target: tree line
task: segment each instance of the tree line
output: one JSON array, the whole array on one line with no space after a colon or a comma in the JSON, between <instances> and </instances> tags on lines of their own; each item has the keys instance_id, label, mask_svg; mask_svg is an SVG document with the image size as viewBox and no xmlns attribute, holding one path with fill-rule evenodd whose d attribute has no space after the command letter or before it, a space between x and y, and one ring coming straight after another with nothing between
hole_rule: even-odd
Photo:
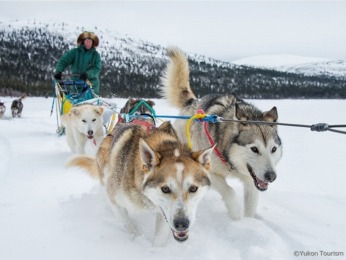
<instances>
[{"instance_id":1,"label":"tree line","mask_svg":"<svg viewBox=\"0 0 346 260\"><path fill-rule=\"evenodd\" d=\"M327 76L305 76L301 74L288 73L272 70L241 66L236 66L231 64L210 62L189 56L190 70L190 82L195 93L201 96L210 93L225 93L234 92L243 98L277 99L282 98L346 98L346 84L345 79ZM29 94L33 96L50 96L54 95L53 80L54 68L57 61L74 44L68 43L64 36L49 31L44 28L35 28L23 27L19 29L0 29L0 95L9 95L20 92ZM160 77L165 68L167 61L164 48L150 44L144 43L134 51L131 47L131 40L123 38L121 43L122 49L113 49L111 43L99 50L102 57L102 70L100 75L101 87L101 97L130 97L159 98Z\"/></svg>"}]
</instances>

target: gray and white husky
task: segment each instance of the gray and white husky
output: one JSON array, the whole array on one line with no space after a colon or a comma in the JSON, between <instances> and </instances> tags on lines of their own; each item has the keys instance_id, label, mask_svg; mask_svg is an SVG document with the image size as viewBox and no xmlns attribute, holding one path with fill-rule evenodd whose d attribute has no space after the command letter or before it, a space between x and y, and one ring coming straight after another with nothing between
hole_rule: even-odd
<instances>
[{"instance_id":1,"label":"gray and white husky","mask_svg":"<svg viewBox=\"0 0 346 260\"><path fill-rule=\"evenodd\" d=\"M232 122L208 123L206 131L201 122L193 122L190 130L193 149L204 149L211 146L211 141L217 144L212 157L211 181L213 186L222 196L231 219L239 219L243 216L248 217L254 217L256 212L259 191L266 191L269 184L277 178L275 167L282 155L282 145L275 125L267 124L254 124L234 121ZM248 121L257 121L276 122L278 118L276 106L267 112L262 112L254 106L238 98L233 94L227 94L221 95L213 94L197 99L191 89L189 79L189 66L188 61L182 51L176 48L170 48L168 52L169 62L162 78L162 94L170 104L180 109L180 114L190 116L195 115L199 109L203 109L205 114L211 115L215 114L225 119ZM235 191L232 187L232 183L228 184L226 180L228 176L238 177L244 185L244 202L243 213L241 205L237 201ZM174 126L180 139L187 142L186 126L187 120L176 120ZM206 136L208 132L212 141Z\"/></svg>"}]
</instances>

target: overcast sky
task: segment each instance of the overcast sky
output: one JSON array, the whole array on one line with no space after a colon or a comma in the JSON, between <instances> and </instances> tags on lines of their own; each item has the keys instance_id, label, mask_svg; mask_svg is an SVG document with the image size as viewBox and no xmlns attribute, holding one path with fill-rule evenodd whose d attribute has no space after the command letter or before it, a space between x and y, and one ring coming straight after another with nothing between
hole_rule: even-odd
<instances>
[{"instance_id":1,"label":"overcast sky","mask_svg":"<svg viewBox=\"0 0 346 260\"><path fill-rule=\"evenodd\" d=\"M102 2L70 1L0 1L0 18L11 19L58 19L88 25L92 28L96 25L164 46L175 45L186 51L205 55L213 58L230 61L255 55L280 54L291 54L303 56L339 59L346 58L346 1L280 1L275 1L106 1Z\"/></svg>"}]
</instances>

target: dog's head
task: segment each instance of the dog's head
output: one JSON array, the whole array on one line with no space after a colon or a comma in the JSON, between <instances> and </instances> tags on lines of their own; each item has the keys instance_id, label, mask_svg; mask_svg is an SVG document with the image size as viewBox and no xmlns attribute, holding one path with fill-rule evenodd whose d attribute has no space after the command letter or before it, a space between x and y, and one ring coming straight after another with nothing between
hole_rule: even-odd
<instances>
[{"instance_id":1,"label":"dog's head","mask_svg":"<svg viewBox=\"0 0 346 260\"><path fill-rule=\"evenodd\" d=\"M282 144L278 134L276 125L264 124L238 123L238 134L235 138L230 150L229 157L233 165L240 173L245 174L245 177L252 178L257 189L263 191L267 189L269 184L277 178L275 167L282 155ZM270 110L263 113L251 105L247 104L242 104L240 105L236 105L235 115L238 120L247 121L264 121L269 123L277 121L278 115L276 107L274 107Z\"/></svg>"},{"instance_id":2,"label":"dog's head","mask_svg":"<svg viewBox=\"0 0 346 260\"><path fill-rule=\"evenodd\" d=\"M102 116L104 109L100 106L96 106L88 104L83 104L85 105L81 105L73 107L70 112L69 115L71 118L71 124L75 125L79 132L87 136L88 139L92 139L94 138L94 134L101 128L102 128L103 120Z\"/></svg>"},{"instance_id":3,"label":"dog's head","mask_svg":"<svg viewBox=\"0 0 346 260\"><path fill-rule=\"evenodd\" d=\"M129 98L125 105L124 106L120 111L121 114L131 114L139 116L142 115L153 115L153 106L155 105L154 101L150 100L137 99ZM151 119L150 117L143 117L142 120L146 120Z\"/></svg>"},{"instance_id":4,"label":"dog's head","mask_svg":"<svg viewBox=\"0 0 346 260\"><path fill-rule=\"evenodd\" d=\"M191 152L186 145L181 144L173 134L168 138L164 138L165 134L161 134L161 139L160 143L155 137L140 140L139 149L144 178L142 185L143 192L155 206L157 206L162 212L167 221L175 239L179 241L185 241L189 235L189 229L192 225L195 219L196 210L199 202L202 198L210 185L209 173L210 165L210 159L213 148L195 152ZM166 131L171 132L167 126L164 126Z\"/></svg>"}]
</instances>

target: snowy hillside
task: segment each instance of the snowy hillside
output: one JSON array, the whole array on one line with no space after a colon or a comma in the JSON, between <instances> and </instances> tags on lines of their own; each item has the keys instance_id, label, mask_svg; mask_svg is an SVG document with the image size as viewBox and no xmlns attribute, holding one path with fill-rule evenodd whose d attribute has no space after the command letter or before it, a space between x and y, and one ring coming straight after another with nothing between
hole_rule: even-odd
<instances>
[{"instance_id":1,"label":"snowy hillside","mask_svg":"<svg viewBox=\"0 0 346 260\"><path fill-rule=\"evenodd\" d=\"M0 19L0 95L20 95L24 93L34 96L49 96L53 95L52 79L57 61L66 51L76 46L76 39L80 33L86 30L95 32L100 37L100 44L98 48L102 58L102 67L100 75L101 87L100 86L101 95L105 97L138 97L159 98L158 91L162 74L167 62L167 46L162 46L129 36L106 28L91 27L84 27L77 24L55 21L44 22L36 20L18 21L5 21ZM187 53L190 65L190 81L198 96L210 93L227 93L236 91L238 95L244 98L346 98L346 81L326 76L317 76L311 77L300 74L296 74L260 68L241 66L192 53Z\"/></svg>"},{"instance_id":2,"label":"snowy hillside","mask_svg":"<svg viewBox=\"0 0 346 260\"><path fill-rule=\"evenodd\" d=\"M338 77L342 78L346 78L346 59L332 60L323 58L309 57L305 57L293 55L261 55L257 56L249 57L233 61L234 64L239 65L252 66L261 68L265 68L274 69L280 71L308 75L308 76L321 75Z\"/></svg>"},{"instance_id":3,"label":"snowy hillside","mask_svg":"<svg viewBox=\"0 0 346 260\"><path fill-rule=\"evenodd\" d=\"M171 237L166 246L161 248L152 247L153 229L153 222L150 216L136 219L144 234L134 237L128 233L119 215L113 214L106 200L102 186L83 171L64 167L68 159L73 156L67 144L66 136L58 137L55 132L56 128L56 115L50 116L52 99L29 97L23 100L24 106L22 118L11 118L10 109L6 111L5 118L0 120L0 260L131 260L136 259L155 260L284 260L305 259L338 260L345 259L346 249L346 214L345 135L330 132L318 133L305 128L279 126L279 132L283 143L284 151L282 158L278 165L278 178L272 183L267 191L260 193L257 217L234 221L230 220L220 195L211 189L199 205L195 223L191 229L189 240L180 244ZM345 112L341 116L334 111L346 111L346 100L253 100L252 103L265 111L275 105L278 109L280 122L285 123L311 124L321 122L332 124L345 124L346 120ZM165 100L155 99L157 115L178 115L177 111L168 106ZM243 189L237 180L229 179L238 193ZM126 99L112 99L120 109L125 103ZM9 107L13 98L1 97L2 101Z\"/></svg>"}]
</instances>

